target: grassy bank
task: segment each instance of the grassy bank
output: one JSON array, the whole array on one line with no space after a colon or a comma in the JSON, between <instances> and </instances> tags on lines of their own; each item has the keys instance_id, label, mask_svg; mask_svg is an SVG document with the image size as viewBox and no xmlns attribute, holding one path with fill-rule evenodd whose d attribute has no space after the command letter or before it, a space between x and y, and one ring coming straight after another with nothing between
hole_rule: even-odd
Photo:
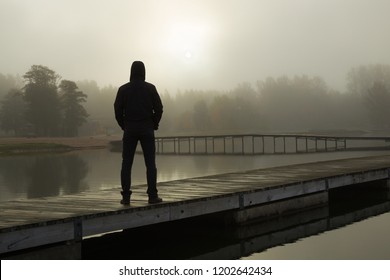
<instances>
[{"instance_id":1,"label":"grassy bank","mask_svg":"<svg viewBox=\"0 0 390 280\"><path fill-rule=\"evenodd\" d=\"M68 151L72 149L72 147L65 145L53 143L19 143L15 144L0 144L0 156L3 155L8 155L23 154L34 153L55 152L59 152Z\"/></svg>"},{"instance_id":2,"label":"grassy bank","mask_svg":"<svg viewBox=\"0 0 390 280\"><path fill-rule=\"evenodd\" d=\"M118 136L97 136L95 137L30 137L0 137L0 155L27 154L31 153L54 152L61 152L73 150L90 149L100 149L109 147L109 142L121 138Z\"/></svg>"}]
</instances>

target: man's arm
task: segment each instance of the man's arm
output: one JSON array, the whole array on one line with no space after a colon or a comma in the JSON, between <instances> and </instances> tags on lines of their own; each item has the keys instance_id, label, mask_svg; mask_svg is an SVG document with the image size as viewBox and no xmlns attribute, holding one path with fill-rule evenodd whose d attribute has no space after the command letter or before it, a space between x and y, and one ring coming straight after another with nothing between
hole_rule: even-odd
<instances>
[{"instance_id":1,"label":"man's arm","mask_svg":"<svg viewBox=\"0 0 390 280\"><path fill-rule=\"evenodd\" d=\"M118 90L114 104L115 118L119 126L124 130L124 103L122 95L120 90Z\"/></svg>"},{"instance_id":2,"label":"man's arm","mask_svg":"<svg viewBox=\"0 0 390 280\"><path fill-rule=\"evenodd\" d=\"M154 114L153 117L154 125L154 129L157 130L159 126L159 123L162 117L163 111L163 107L161 99L157 91L156 89L153 95L153 110Z\"/></svg>"}]
</instances>

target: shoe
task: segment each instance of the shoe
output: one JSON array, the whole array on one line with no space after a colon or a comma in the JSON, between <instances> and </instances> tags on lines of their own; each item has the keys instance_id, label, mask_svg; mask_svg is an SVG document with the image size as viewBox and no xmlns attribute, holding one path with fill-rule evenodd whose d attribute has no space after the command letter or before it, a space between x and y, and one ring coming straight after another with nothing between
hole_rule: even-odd
<instances>
[{"instance_id":1,"label":"shoe","mask_svg":"<svg viewBox=\"0 0 390 280\"><path fill-rule=\"evenodd\" d=\"M119 202L123 205L129 205L130 203L130 193L128 192L121 192L122 198L123 199Z\"/></svg>"},{"instance_id":2,"label":"shoe","mask_svg":"<svg viewBox=\"0 0 390 280\"><path fill-rule=\"evenodd\" d=\"M130 199L123 199L119 202L123 205L130 205Z\"/></svg>"},{"instance_id":3,"label":"shoe","mask_svg":"<svg viewBox=\"0 0 390 280\"><path fill-rule=\"evenodd\" d=\"M150 204L154 204L161 203L163 201L162 198L161 198L157 196L158 197L149 197L148 203Z\"/></svg>"}]
</instances>

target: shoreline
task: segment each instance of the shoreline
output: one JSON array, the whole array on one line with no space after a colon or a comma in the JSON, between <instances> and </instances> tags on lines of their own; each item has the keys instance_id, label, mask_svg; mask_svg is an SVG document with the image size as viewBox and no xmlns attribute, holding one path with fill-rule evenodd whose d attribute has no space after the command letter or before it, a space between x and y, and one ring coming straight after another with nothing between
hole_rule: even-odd
<instances>
[{"instance_id":1,"label":"shoreline","mask_svg":"<svg viewBox=\"0 0 390 280\"><path fill-rule=\"evenodd\" d=\"M0 155L11 155L35 153L46 152L64 152L83 149L101 149L110 147L110 141L115 141L121 139L120 136L95 136L91 137L22 137L6 137L0 138Z\"/></svg>"}]
</instances>

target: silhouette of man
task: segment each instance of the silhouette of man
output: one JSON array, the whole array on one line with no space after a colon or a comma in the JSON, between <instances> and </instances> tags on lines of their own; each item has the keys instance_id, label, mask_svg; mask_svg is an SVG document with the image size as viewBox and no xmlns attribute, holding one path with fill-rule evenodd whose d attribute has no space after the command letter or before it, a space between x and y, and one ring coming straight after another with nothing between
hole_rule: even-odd
<instances>
[{"instance_id":1,"label":"silhouette of man","mask_svg":"<svg viewBox=\"0 0 390 280\"><path fill-rule=\"evenodd\" d=\"M131 69L130 81L119 88L116 97L114 105L116 119L118 124L124 132L123 137L122 165L121 172L122 197L121 204L126 205L130 205L131 189L131 170L138 141L140 142L143 152L146 168L147 186L148 184L147 193L149 197L148 202L152 204L162 202L162 200L158 195L157 186L157 170L155 160L155 141L154 130L157 130L163 113L163 106L159 95L154 85L145 81L145 67L143 62L139 61L133 61Z\"/></svg>"}]
</instances>

